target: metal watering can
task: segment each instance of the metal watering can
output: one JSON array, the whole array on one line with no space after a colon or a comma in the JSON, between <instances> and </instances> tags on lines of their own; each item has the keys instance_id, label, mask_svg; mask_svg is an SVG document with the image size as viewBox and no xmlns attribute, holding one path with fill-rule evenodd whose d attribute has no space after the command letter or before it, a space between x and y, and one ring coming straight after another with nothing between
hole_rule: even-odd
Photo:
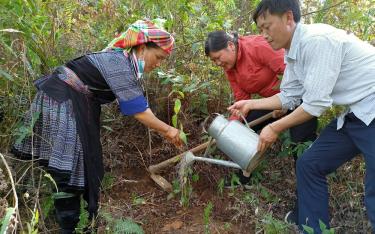
<instances>
[{"instance_id":1,"label":"metal watering can","mask_svg":"<svg viewBox=\"0 0 375 234\"><path fill-rule=\"evenodd\" d=\"M272 117L272 112L262 117L249 123L248 127L236 120L228 121L223 115L219 115L213 120L208 129L208 134L216 140L217 147L230 158L233 162L223 160L194 156L191 152L185 153L185 159L188 163L195 161L204 161L210 163L241 169L248 172L252 172L258 164L262 155L260 152L257 152L257 148L259 137L250 127L258 124Z\"/></svg>"},{"instance_id":2,"label":"metal watering can","mask_svg":"<svg viewBox=\"0 0 375 234\"><path fill-rule=\"evenodd\" d=\"M148 168L151 174L151 178L163 189L168 192L172 192L172 185L165 179L156 173L165 167L173 163L180 161L179 173L181 178L185 174L185 170L195 161L203 161L215 164L241 169L251 173L252 171L258 164L262 155L256 151L259 136L252 130L250 128L267 120L272 117L272 112L248 123L248 127L246 127L238 121L227 121L221 114L214 119L209 127L208 132L214 139L191 149L190 150L155 165L152 165ZM207 149L216 142L219 149L220 149L231 158L235 162L203 157L197 157L192 153L196 153L206 149L205 156L208 151Z\"/></svg>"}]
</instances>

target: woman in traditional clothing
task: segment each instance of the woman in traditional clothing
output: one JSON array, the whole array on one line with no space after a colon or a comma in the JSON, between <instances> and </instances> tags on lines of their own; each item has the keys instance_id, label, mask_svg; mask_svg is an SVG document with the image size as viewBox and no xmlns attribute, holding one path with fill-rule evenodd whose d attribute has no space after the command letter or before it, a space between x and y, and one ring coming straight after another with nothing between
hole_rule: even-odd
<instances>
[{"instance_id":1,"label":"woman in traditional clothing","mask_svg":"<svg viewBox=\"0 0 375 234\"><path fill-rule=\"evenodd\" d=\"M88 203L88 210L91 218L97 213L100 185L104 174L100 136L100 120L101 104L110 103L117 99L121 111L124 115L133 116L143 124L155 130L176 146L183 144L179 137L179 130L165 123L157 118L150 109L146 100L141 80L144 72L149 72L160 66L161 62L171 53L175 41L171 34L150 21L139 20L130 26L126 32L112 41L107 49L102 52L88 54L72 60L59 67L50 75L44 76L35 82L38 92L25 119L25 124L33 126L34 134L15 144L12 151L17 156L25 158L37 158L43 163L56 182L59 190L70 194L69 197L55 199L55 204L57 220L61 228L61 233L72 233L79 221L80 207L80 197L83 193L84 198Z\"/></svg>"}]
</instances>

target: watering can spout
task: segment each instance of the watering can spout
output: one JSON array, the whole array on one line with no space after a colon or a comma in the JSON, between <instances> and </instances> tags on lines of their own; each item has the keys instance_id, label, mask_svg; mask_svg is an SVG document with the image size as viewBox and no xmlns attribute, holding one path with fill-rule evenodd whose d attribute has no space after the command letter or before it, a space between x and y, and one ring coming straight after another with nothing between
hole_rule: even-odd
<instances>
[{"instance_id":1,"label":"watering can spout","mask_svg":"<svg viewBox=\"0 0 375 234\"><path fill-rule=\"evenodd\" d=\"M210 158L202 157L198 157L196 156L191 152L190 151L185 154L185 159L188 163L188 164L193 161L200 161L207 162L212 164L223 165L221 166L231 167L239 169L243 169L239 165L233 162L222 160Z\"/></svg>"}]
</instances>

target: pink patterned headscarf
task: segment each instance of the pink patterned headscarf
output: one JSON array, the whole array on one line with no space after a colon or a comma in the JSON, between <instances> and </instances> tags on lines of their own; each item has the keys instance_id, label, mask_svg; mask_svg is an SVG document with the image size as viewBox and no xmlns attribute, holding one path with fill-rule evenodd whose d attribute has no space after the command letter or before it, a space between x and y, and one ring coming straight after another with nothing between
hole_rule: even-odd
<instances>
[{"instance_id":1,"label":"pink patterned headscarf","mask_svg":"<svg viewBox=\"0 0 375 234\"><path fill-rule=\"evenodd\" d=\"M133 24L123 33L112 41L106 48L114 49L129 50L133 47L139 45L144 44L148 42L152 42L157 45L167 53L170 54L172 51L174 43L174 39L172 35L151 21L145 20L138 20Z\"/></svg>"}]
</instances>

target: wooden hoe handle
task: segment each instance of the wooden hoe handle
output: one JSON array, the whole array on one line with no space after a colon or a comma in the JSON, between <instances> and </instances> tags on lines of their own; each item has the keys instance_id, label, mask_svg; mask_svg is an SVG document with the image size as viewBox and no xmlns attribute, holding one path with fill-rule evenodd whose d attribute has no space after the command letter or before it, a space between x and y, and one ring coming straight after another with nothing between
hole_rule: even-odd
<instances>
[{"instance_id":1,"label":"wooden hoe handle","mask_svg":"<svg viewBox=\"0 0 375 234\"><path fill-rule=\"evenodd\" d=\"M149 166L148 169L150 173L155 173L166 167L179 161L183 155L187 153L188 151L185 152L180 154L173 157L158 164ZM206 149L210 142L209 141L205 143L204 143L193 148L189 150L190 152L194 153L199 152L205 149ZM211 144L213 144L216 142L213 139Z\"/></svg>"}]
</instances>

